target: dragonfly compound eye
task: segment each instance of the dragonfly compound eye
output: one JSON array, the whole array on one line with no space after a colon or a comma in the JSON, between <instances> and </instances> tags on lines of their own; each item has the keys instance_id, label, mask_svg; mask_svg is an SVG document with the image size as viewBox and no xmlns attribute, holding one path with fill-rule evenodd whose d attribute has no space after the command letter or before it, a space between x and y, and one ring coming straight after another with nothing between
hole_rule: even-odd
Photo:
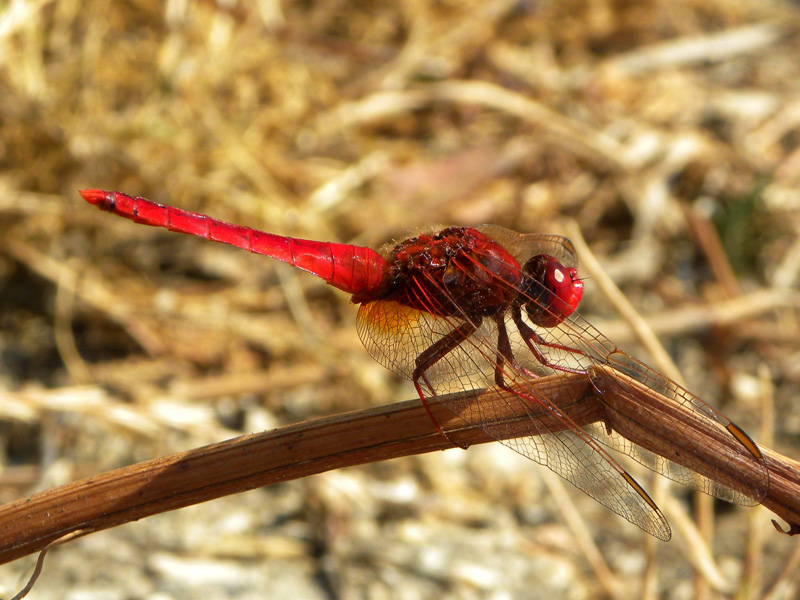
<instances>
[{"instance_id":1,"label":"dragonfly compound eye","mask_svg":"<svg viewBox=\"0 0 800 600\"><path fill-rule=\"evenodd\" d=\"M567 268L551 256L543 254L532 257L525 265L524 270L529 278L529 284L526 288L524 302L527 312L532 321L538 325L545 327L555 327L574 312L581 299L583 291L583 283L578 276L576 268Z\"/></svg>"}]
</instances>

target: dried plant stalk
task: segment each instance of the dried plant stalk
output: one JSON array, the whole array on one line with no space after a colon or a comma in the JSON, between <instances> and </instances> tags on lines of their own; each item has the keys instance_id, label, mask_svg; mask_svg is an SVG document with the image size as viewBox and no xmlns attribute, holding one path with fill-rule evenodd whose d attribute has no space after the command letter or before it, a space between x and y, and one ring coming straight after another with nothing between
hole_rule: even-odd
<instances>
[{"instance_id":1,"label":"dried plant stalk","mask_svg":"<svg viewBox=\"0 0 800 600\"><path fill-rule=\"evenodd\" d=\"M314 420L260 434L254 434L122 468L65 485L0 507L0 565L39 550L67 535L81 535L227 495L343 467L451 448L451 444L437 431L419 400L415 400ZM530 390L544 394L579 426L601 421L623 435L635 436L638 444L648 448L647 434L628 427L618 416L637 407L623 405L632 401L666 402L659 394L641 385L642 399L607 391L600 395L585 375L561 374L530 381ZM490 412L505 426L492 429L513 436L532 435L530 416L538 419L540 431L556 431L567 426L543 408L539 414L532 414L530 405L525 406L512 394L500 395L494 390L467 394L472 402L495 403ZM800 470L795 462L768 451L771 485L765 505L796 528L800 520ZM456 399L463 404L465 394L433 399L430 403L435 418L455 443L464 446L494 441L480 429L469 427L446 405ZM706 476L747 481L747 473L725 471L740 465L713 457L714 444L709 444ZM678 419L668 436L679 439L685 426ZM616 377L614 370L598 370L593 377Z\"/></svg>"}]
</instances>

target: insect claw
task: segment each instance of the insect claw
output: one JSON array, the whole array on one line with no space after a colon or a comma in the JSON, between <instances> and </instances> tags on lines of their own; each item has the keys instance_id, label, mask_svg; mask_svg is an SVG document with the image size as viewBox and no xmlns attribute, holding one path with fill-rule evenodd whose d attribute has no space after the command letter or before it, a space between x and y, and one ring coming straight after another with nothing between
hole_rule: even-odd
<instances>
[{"instance_id":1,"label":"insect claw","mask_svg":"<svg viewBox=\"0 0 800 600\"><path fill-rule=\"evenodd\" d=\"M456 447L466 450L469 448L469 444L463 445L459 443L452 439L448 433L444 431L436 419L431 410L426 400L422 398L423 405L434 424L439 434Z\"/></svg>"},{"instance_id":2,"label":"insect claw","mask_svg":"<svg viewBox=\"0 0 800 600\"><path fill-rule=\"evenodd\" d=\"M789 527L788 530L784 530L782 526L775 520L771 520L772 524L778 532L787 535L792 536L800 534L800 524L796 523L789 523Z\"/></svg>"},{"instance_id":3,"label":"insect claw","mask_svg":"<svg viewBox=\"0 0 800 600\"><path fill-rule=\"evenodd\" d=\"M595 378L590 375L589 378L591 384L596 394L597 395L601 396L605 393L604 392L597 384L595 380Z\"/></svg>"},{"instance_id":4,"label":"insect claw","mask_svg":"<svg viewBox=\"0 0 800 600\"><path fill-rule=\"evenodd\" d=\"M456 447L461 448L459 449L465 450L469 449L470 445L469 444L465 444L463 445L459 443L454 440L446 433L442 430L442 435L451 443Z\"/></svg>"}]
</instances>

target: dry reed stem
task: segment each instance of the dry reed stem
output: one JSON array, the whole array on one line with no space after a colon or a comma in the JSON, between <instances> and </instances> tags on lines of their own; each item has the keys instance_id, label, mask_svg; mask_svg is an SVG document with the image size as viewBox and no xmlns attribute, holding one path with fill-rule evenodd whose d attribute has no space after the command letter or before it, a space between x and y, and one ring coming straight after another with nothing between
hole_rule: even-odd
<instances>
[{"instance_id":1,"label":"dry reed stem","mask_svg":"<svg viewBox=\"0 0 800 600\"><path fill-rule=\"evenodd\" d=\"M96 531L162 512L187 506L225 495L343 467L454 447L436 429L421 403L417 400L310 421L265 433L246 436L135 465L85 479L0 507L0 564L39 550L56 539L75 530ZM580 425L597 420L601 409L596 403L584 401L584 395L591 386L585 376L545 377L531 384L559 404ZM430 404L435 417L454 442L465 446L493 441L481 431L466 427L455 414L443 406L446 397ZM510 404L500 404L492 392L475 400L495 402L497 414L509 418L509 430L519 435L527 429L524 410L517 415L510 413ZM556 428L560 422L550 420L550 426Z\"/></svg>"},{"instance_id":2,"label":"dry reed stem","mask_svg":"<svg viewBox=\"0 0 800 600\"><path fill-rule=\"evenodd\" d=\"M79 530L93 532L156 514L258 487L352 465L450 448L451 444L437 432L421 403L416 400L330 417L285 427L268 433L250 435L112 471L63 486L0 507L0 564L39 550L63 536ZM659 452L659 440L652 440L623 415L637 411L639 401L663 403L660 395L642 386L640 395L620 394L608 378L621 377L629 388L638 384L610 369L596 369L591 376L606 391L600 397L585 375L563 375L544 377L530 382L531 387L546 396L579 426L599 421L648 450ZM800 464L764 448L770 471L770 490L763 504L796 528L800 520ZM504 401L491 391L482 393L454 395L453 399L493 403L492 411L508 437L532 435L530 406L525 406L509 393ZM715 452L716 444L695 449L701 474L718 480L735 489L746 490L750 478L756 481L759 475ZM435 418L456 444L466 446L494 441L481 430L465 426L444 396L430 403ZM537 426L541 431L556 431L567 426L542 407ZM678 419L666 421L664 439L680 440L684 431Z\"/></svg>"}]
</instances>

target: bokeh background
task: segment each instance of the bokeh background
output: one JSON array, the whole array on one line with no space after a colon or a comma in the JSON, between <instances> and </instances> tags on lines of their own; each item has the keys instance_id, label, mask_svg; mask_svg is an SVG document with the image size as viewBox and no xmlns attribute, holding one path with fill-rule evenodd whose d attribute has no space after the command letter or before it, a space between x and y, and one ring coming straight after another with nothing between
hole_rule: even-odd
<instances>
[{"instance_id":1,"label":"bokeh background","mask_svg":"<svg viewBox=\"0 0 800 600\"><path fill-rule=\"evenodd\" d=\"M91 208L76 195L80 188L116 189L281 234L375 246L437 224L496 223L522 231L563 233L577 226L608 273L659 335L692 389L744 426L756 439L794 458L800 458L800 234L800 12L795 2L718 0L412 1L149 1L11 0L0 4L0 496L3 503L104 470L305 419L413 398L414 390L373 361L359 343L349 297L300 272L239 250L132 224ZM564 599L625 598L790 598L798 596L798 542L773 531L766 511L716 504L707 562L695 557L707 547L677 531L675 509L668 512L676 534L669 544L658 543L574 489L563 493L542 468L495 444L337 471L223 499L92 535L52 551L31 598ZM627 351L642 355L629 329L589 279L582 313ZM31 557L0 567L0 597L12 596L34 565ZM668 492L689 515L697 504L692 493L674 486Z\"/></svg>"}]
</instances>

